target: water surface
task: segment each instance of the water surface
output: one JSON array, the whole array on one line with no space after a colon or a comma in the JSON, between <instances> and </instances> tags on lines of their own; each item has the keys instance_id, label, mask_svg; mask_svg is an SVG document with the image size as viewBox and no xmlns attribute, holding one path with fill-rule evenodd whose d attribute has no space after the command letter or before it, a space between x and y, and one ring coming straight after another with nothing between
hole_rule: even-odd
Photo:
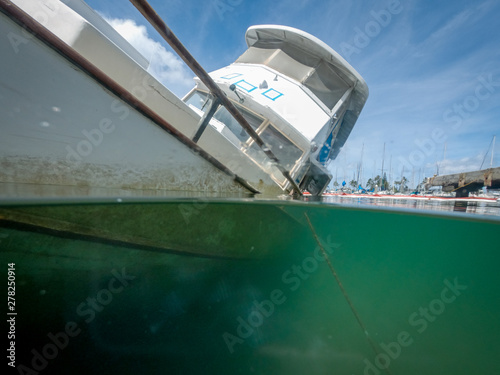
<instances>
[{"instance_id":1,"label":"water surface","mask_svg":"<svg viewBox=\"0 0 500 375\"><path fill-rule=\"evenodd\" d=\"M499 234L500 222L496 216L484 212L480 215L435 211L410 208L413 203L396 208L359 204L331 204L337 202L297 202L285 200L217 199L147 199L140 201L127 198L97 202L4 205L0 210L0 256L4 265L15 262L16 284L16 366L48 374L138 374L205 374L210 373L239 374L448 374L495 373L500 366L498 357L500 328L497 312L500 308Z\"/></svg>"}]
</instances>

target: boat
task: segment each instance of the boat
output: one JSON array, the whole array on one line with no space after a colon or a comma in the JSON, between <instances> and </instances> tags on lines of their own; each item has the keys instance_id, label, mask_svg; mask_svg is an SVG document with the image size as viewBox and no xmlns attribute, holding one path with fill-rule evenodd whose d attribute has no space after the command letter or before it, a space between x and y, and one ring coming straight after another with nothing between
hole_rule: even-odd
<instances>
[{"instance_id":1,"label":"boat","mask_svg":"<svg viewBox=\"0 0 500 375\"><path fill-rule=\"evenodd\" d=\"M141 189L249 194L300 194L305 191L318 196L325 190L331 178L326 166L338 153L352 129L368 96L368 89L362 77L335 51L315 37L291 27L268 25L250 27L245 35L248 48L234 63L208 75L184 48L180 52L198 76L193 90L181 100L165 87L147 71L148 61L82 0L68 1L50 0L36 1L2 1L1 27L4 38L0 47L3 51L0 93L5 120L1 126L3 135L0 141L0 183L72 186L86 186L94 188Z\"/></svg>"},{"instance_id":2,"label":"boat","mask_svg":"<svg viewBox=\"0 0 500 375\"><path fill-rule=\"evenodd\" d=\"M146 73L147 62L82 1L0 1L1 96L3 115L0 143L0 259L5 268L7 283L7 365L17 374L247 374L446 374L495 373L497 369L499 271L498 219L347 205L329 205L316 201L292 200L286 193L318 194L327 178L324 162L336 155L367 95L360 80L344 99L337 112L305 128L281 107L291 87L309 95L309 90L273 67L256 63L274 39L280 46L286 39L311 45L302 31L276 26L260 26L247 31L248 50L237 62L210 76L246 118L257 117L264 122L248 129L253 139L245 138L216 111L217 92L202 73L193 90L181 101ZM298 162L286 158L272 141L277 133L304 150ZM258 190L279 193L271 199L255 197ZM278 48L271 56L287 59ZM217 147L233 152L217 154Z\"/></svg>"},{"instance_id":3,"label":"boat","mask_svg":"<svg viewBox=\"0 0 500 375\"><path fill-rule=\"evenodd\" d=\"M256 132L284 165L301 189L315 195L323 193L332 177L326 167L338 154L354 125L368 96L368 88L362 77L340 56L327 45L309 34L291 27L267 25L249 27L246 34L247 49L233 64L211 73L213 79L229 98L233 100ZM285 190L289 189L289 183L271 164L266 156L248 134L242 133L236 121L231 119L225 108L220 108L214 115L214 126L232 142L235 146L270 173L273 179ZM196 86L183 100L202 113L210 108L206 103L210 94L202 82L198 79Z\"/></svg>"}]
</instances>

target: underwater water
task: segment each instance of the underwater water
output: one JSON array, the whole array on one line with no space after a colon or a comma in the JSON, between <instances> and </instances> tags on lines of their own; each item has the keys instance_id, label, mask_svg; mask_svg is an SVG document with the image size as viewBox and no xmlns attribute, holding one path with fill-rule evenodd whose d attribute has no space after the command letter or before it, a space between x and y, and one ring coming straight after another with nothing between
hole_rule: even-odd
<instances>
[{"instance_id":1,"label":"underwater water","mask_svg":"<svg viewBox=\"0 0 500 375\"><path fill-rule=\"evenodd\" d=\"M494 374L500 367L500 322L497 314L500 308L500 243L499 239L500 221L493 215L473 215L315 202L186 199L136 202L27 205L6 205L0 208L0 254L7 279L9 267L15 282L14 304L6 305L7 318L16 323L7 322L7 353L14 352L12 373L26 374L305 374Z\"/></svg>"}]
</instances>

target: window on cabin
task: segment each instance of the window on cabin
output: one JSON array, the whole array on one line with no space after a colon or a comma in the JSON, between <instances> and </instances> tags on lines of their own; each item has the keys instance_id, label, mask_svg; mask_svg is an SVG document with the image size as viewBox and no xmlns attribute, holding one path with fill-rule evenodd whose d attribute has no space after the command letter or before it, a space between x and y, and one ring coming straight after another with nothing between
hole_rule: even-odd
<instances>
[{"instance_id":1,"label":"window on cabin","mask_svg":"<svg viewBox=\"0 0 500 375\"><path fill-rule=\"evenodd\" d=\"M238 139L242 142L246 142L249 137L248 133L244 130L237 120L229 113L225 107L221 106L217 111L213 117L225 124ZM240 107L237 108L252 128L255 130L262 124L263 120Z\"/></svg>"},{"instance_id":2,"label":"window on cabin","mask_svg":"<svg viewBox=\"0 0 500 375\"><path fill-rule=\"evenodd\" d=\"M214 118L224 124L238 139L242 143L246 142L249 138L248 134L231 114L227 110L227 109L221 105L212 118ZM186 100L186 103L191 105L204 112L209 109L210 103L209 96L206 92L196 91ZM253 129L256 130L262 124L264 120L241 107L237 105L237 108Z\"/></svg>"},{"instance_id":3,"label":"window on cabin","mask_svg":"<svg viewBox=\"0 0 500 375\"><path fill-rule=\"evenodd\" d=\"M283 166L288 170L292 169L296 162L302 155L303 151L300 149L291 141L273 126L269 125L260 135L260 136L264 142L270 149L278 159Z\"/></svg>"},{"instance_id":4,"label":"window on cabin","mask_svg":"<svg viewBox=\"0 0 500 375\"><path fill-rule=\"evenodd\" d=\"M209 105L208 100L209 102L209 98L208 94L200 91L194 91L192 95L186 100L186 104L191 105L200 110L205 111Z\"/></svg>"},{"instance_id":5,"label":"window on cabin","mask_svg":"<svg viewBox=\"0 0 500 375\"><path fill-rule=\"evenodd\" d=\"M304 151L298 147L274 126L269 123L260 133L260 137L278 159L283 167L288 171L292 171L296 164L298 159L302 157ZM250 157L259 164L271 174L274 180L283 185L286 181L285 177L257 144L253 142L247 152Z\"/></svg>"},{"instance_id":6,"label":"window on cabin","mask_svg":"<svg viewBox=\"0 0 500 375\"><path fill-rule=\"evenodd\" d=\"M283 166L287 169L292 169L296 162L302 155L303 151L299 148L273 125L268 124L260 134L261 138L278 159ZM242 144L248 141L250 137L246 131L241 126L232 116L225 107L221 106L214 115L214 118L223 123L239 140ZM256 130L262 125L264 120L251 113L238 105L237 108L253 129ZM263 164L267 158L259 147L253 142L252 148L254 156L259 155L256 159L259 163Z\"/></svg>"},{"instance_id":7,"label":"window on cabin","mask_svg":"<svg viewBox=\"0 0 500 375\"><path fill-rule=\"evenodd\" d=\"M265 125L263 119L251 113L240 106L236 106L253 129L257 131L261 125L264 125L260 131L260 137L287 170L292 170L298 160L303 154L303 150L298 147L282 133L271 124ZM283 176L261 149L255 142L251 141L251 145L246 151L251 158L263 167L269 170L273 177L282 184L286 182ZM250 137L237 121L236 121L222 105L216 112L214 117L223 124L237 137L241 144L249 141ZM192 105L202 111L208 110L210 104L209 95L201 91L195 91L185 102Z\"/></svg>"},{"instance_id":8,"label":"window on cabin","mask_svg":"<svg viewBox=\"0 0 500 375\"><path fill-rule=\"evenodd\" d=\"M313 74L311 75L305 80L304 85L316 95L329 109L333 109L335 105L349 88L349 86L328 64L321 62L316 68Z\"/></svg>"}]
</instances>

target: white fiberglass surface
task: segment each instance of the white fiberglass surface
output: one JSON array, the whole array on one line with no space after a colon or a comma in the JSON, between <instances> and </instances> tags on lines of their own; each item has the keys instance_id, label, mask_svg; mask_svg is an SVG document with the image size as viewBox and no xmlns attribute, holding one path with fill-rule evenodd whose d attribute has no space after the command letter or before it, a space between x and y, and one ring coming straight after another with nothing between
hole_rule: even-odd
<instances>
[{"instance_id":1,"label":"white fiberglass surface","mask_svg":"<svg viewBox=\"0 0 500 375\"><path fill-rule=\"evenodd\" d=\"M287 45L285 49L280 49L251 47L236 61L240 63L248 63L265 65L303 84L329 109L332 109L342 96L349 89L349 84L328 64L322 60L313 56L303 53L301 55L295 51L290 51L291 47ZM300 55L300 61L297 59Z\"/></svg>"}]
</instances>

